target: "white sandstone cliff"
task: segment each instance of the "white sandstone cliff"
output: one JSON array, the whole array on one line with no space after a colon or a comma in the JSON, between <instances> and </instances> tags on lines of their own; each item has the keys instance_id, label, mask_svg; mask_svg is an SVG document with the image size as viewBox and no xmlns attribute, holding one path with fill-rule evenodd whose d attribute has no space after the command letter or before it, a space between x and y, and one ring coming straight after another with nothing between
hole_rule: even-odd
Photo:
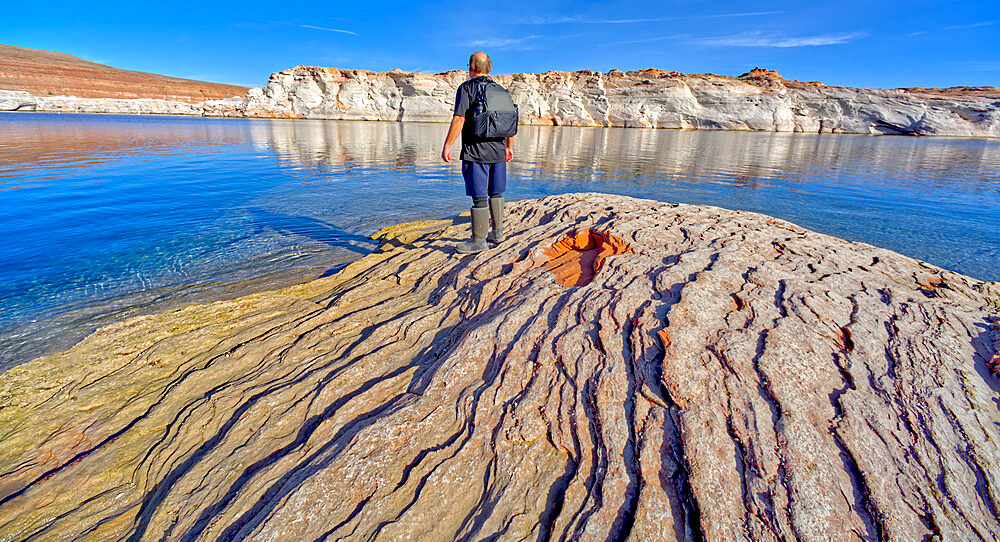
<instances>
[{"instance_id":1,"label":"white sandstone cliff","mask_svg":"<svg viewBox=\"0 0 1000 542\"><path fill-rule=\"evenodd\" d=\"M693 75L655 70L628 72L613 70L605 74L594 71L499 75L494 78L510 90L520 109L522 123L540 125L603 126L661 128L755 130L760 131L981 136L1000 136L1000 93L896 89L859 89L785 80L774 72L756 69L738 78L713 75ZM394 70L385 72L300 66L273 74L264 89L252 89L244 99L205 102L206 116L228 116L410 121L447 121L451 115L456 87L467 77L464 71L453 71L435 75Z\"/></svg>"}]
</instances>

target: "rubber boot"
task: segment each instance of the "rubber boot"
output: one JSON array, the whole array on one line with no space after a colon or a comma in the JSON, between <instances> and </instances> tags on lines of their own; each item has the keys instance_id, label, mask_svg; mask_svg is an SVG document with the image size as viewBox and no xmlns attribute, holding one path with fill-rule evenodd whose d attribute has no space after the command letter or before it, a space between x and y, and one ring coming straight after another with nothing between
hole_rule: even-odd
<instances>
[{"instance_id":1,"label":"rubber boot","mask_svg":"<svg viewBox=\"0 0 1000 542\"><path fill-rule=\"evenodd\" d=\"M486 238L489 227L489 209L485 207L480 208L475 207L471 208L472 230L472 237L470 241L458 243L457 247L457 251L462 254L470 254L482 251L488 248Z\"/></svg>"},{"instance_id":2,"label":"rubber boot","mask_svg":"<svg viewBox=\"0 0 1000 542\"><path fill-rule=\"evenodd\" d=\"M489 206L492 222L492 230L487 237L488 240L499 244L505 240L503 225L504 213L504 197L502 195L489 198Z\"/></svg>"}]
</instances>

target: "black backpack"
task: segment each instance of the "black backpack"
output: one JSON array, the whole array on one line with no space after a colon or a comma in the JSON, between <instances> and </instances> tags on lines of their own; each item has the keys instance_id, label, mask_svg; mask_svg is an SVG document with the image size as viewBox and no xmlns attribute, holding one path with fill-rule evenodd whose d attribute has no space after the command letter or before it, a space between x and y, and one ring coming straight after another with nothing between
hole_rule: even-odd
<instances>
[{"instance_id":1,"label":"black backpack","mask_svg":"<svg viewBox=\"0 0 1000 542\"><path fill-rule=\"evenodd\" d=\"M518 108L505 88L488 78L477 86L474 102L473 131L476 136L486 138L504 138L513 136L517 133L518 117Z\"/></svg>"}]
</instances>

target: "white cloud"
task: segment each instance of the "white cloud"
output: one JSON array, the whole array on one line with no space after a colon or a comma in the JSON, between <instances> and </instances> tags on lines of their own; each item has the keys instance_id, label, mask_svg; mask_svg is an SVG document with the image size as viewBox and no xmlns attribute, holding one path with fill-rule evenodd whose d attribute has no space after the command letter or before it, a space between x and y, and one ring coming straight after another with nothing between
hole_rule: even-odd
<instances>
[{"instance_id":1,"label":"white cloud","mask_svg":"<svg viewBox=\"0 0 1000 542\"><path fill-rule=\"evenodd\" d=\"M531 16L529 17L513 21L513 24L545 25L550 24L573 23L583 22L582 17L578 16L548 17Z\"/></svg>"},{"instance_id":2,"label":"white cloud","mask_svg":"<svg viewBox=\"0 0 1000 542\"><path fill-rule=\"evenodd\" d=\"M989 21L987 22L983 22L964 25L952 26L945 27L944 30L956 30L974 28L995 25L1000 23L1000 21Z\"/></svg>"},{"instance_id":3,"label":"white cloud","mask_svg":"<svg viewBox=\"0 0 1000 542\"><path fill-rule=\"evenodd\" d=\"M783 11L761 11L757 12L740 12L732 13L714 14L697 16L693 16L690 18L717 18L732 17L757 16L783 14Z\"/></svg>"},{"instance_id":4,"label":"white cloud","mask_svg":"<svg viewBox=\"0 0 1000 542\"><path fill-rule=\"evenodd\" d=\"M680 34L676 35L663 36L641 39L618 41L600 44L598 44L598 47L603 47L615 45L635 44L669 40L687 39L691 38L691 34Z\"/></svg>"},{"instance_id":5,"label":"white cloud","mask_svg":"<svg viewBox=\"0 0 1000 542\"><path fill-rule=\"evenodd\" d=\"M628 24L710 18L716 18L739 17L772 15L784 13L783 11L761 11L759 12L743 12L665 17L620 19L588 19L581 16L543 17L532 16L515 22L514 24L528 24L541 25L570 23L589 24Z\"/></svg>"},{"instance_id":6,"label":"white cloud","mask_svg":"<svg viewBox=\"0 0 1000 542\"><path fill-rule=\"evenodd\" d=\"M834 45L847 43L868 36L862 32L792 37L788 37L772 35L765 35L759 32L736 35L701 39L694 42L698 44L711 46L734 47L774 47L781 48Z\"/></svg>"},{"instance_id":7,"label":"white cloud","mask_svg":"<svg viewBox=\"0 0 1000 542\"><path fill-rule=\"evenodd\" d=\"M319 30L341 33L352 35L357 35L357 33L351 31L340 29L331 28L309 25L303 24L298 25L303 28Z\"/></svg>"},{"instance_id":8,"label":"white cloud","mask_svg":"<svg viewBox=\"0 0 1000 542\"><path fill-rule=\"evenodd\" d=\"M465 46L477 48L485 48L505 50L531 50L535 48L529 43L541 37L532 35L520 38L496 38L477 40L464 44Z\"/></svg>"}]
</instances>

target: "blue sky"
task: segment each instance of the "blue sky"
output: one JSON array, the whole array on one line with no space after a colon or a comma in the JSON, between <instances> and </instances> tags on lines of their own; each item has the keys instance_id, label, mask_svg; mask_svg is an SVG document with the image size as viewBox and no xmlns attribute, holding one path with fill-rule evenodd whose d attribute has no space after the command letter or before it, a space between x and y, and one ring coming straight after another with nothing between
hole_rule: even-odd
<instances>
[{"instance_id":1,"label":"blue sky","mask_svg":"<svg viewBox=\"0 0 1000 542\"><path fill-rule=\"evenodd\" d=\"M0 25L0 43L65 52L116 67L211 81L262 86L270 73L301 64L380 70L395 68L433 72L464 68L469 53L480 48L492 55L495 73L658 68L693 73L740 74L757 65L777 70L787 78L861 87L1000 85L1000 0L932 1L756 2L517 1L460 3L388 0L372 2L210 2L145 3L137 2L13 2L4 7Z\"/></svg>"}]
</instances>

